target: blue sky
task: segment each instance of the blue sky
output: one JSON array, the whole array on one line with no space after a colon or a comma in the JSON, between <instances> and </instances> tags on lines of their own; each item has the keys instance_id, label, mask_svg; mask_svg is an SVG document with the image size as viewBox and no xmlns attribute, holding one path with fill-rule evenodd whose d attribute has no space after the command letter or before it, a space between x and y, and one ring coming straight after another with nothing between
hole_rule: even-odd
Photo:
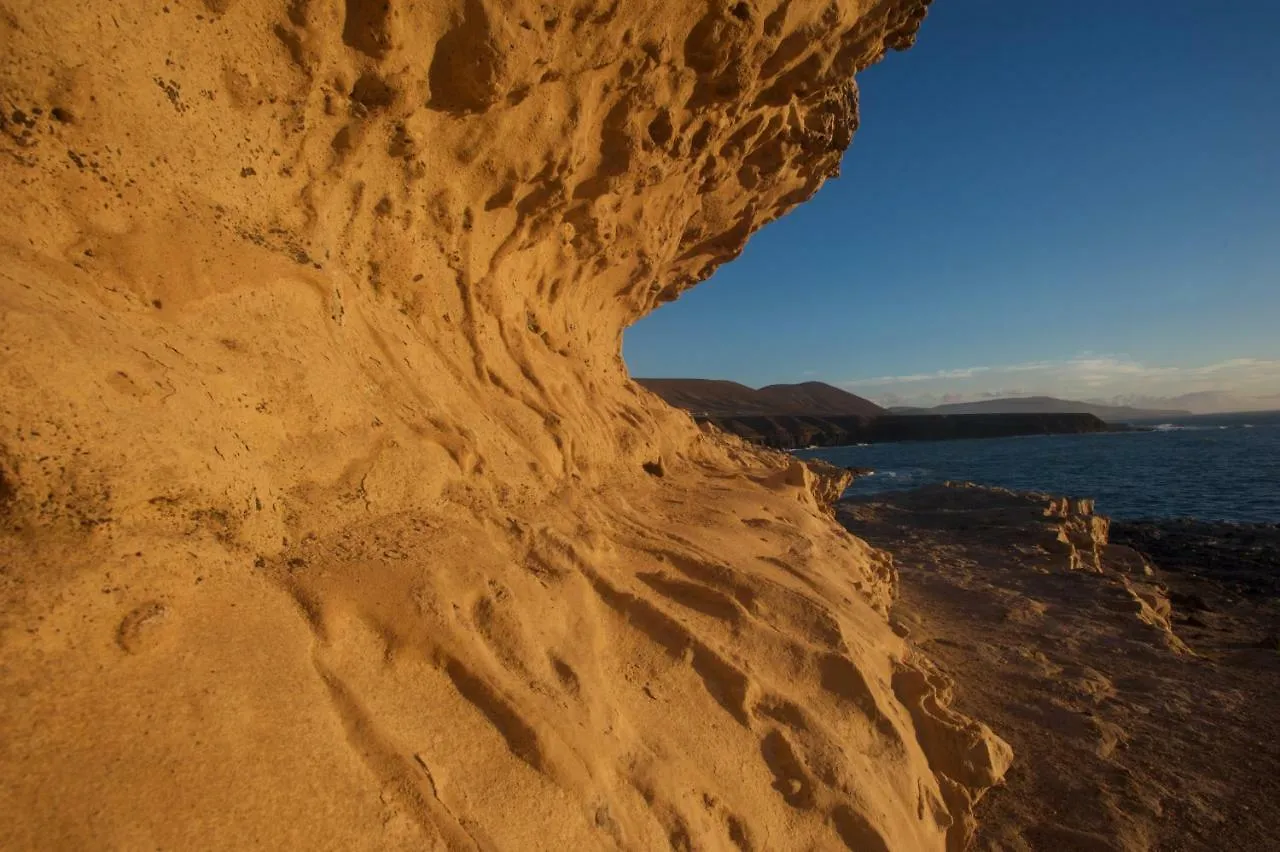
<instances>
[{"instance_id":1,"label":"blue sky","mask_svg":"<svg viewBox=\"0 0 1280 852\"><path fill-rule=\"evenodd\" d=\"M754 235L742 257L626 332L624 352L633 375L726 378L753 385L818 379L888 402L927 402L1015 393L1047 393L1095 398L1175 396L1186 391L1220 389L1255 395L1280 393L1280 5L1257 0L936 0L914 48L860 74L862 125L845 159L843 175L790 215Z\"/></svg>"}]
</instances>

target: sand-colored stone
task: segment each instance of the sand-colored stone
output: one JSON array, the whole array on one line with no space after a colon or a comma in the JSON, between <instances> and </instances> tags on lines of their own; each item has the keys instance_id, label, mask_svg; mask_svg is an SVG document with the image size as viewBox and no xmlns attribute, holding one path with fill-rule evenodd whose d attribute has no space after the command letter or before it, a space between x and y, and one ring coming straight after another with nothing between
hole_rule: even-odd
<instances>
[{"instance_id":1,"label":"sand-colored stone","mask_svg":"<svg viewBox=\"0 0 1280 852\"><path fill-rule=\"evenodd\" d=\"M0 743L0 847L17 848L595 849L954 848L963 841L969 803L999 776L1008 751L990 731L945 709L927 668L885 622L895 576L887 559L838 528L808 472L695 425L628 381L619 353L622 328L734 257L752 231L806 198L835 171L856 124L855 72L911 41L925 9L921 2L607 3L169 0L168 4L0 1L0 222L0 514Z\"/></svg>"}]
</instances>

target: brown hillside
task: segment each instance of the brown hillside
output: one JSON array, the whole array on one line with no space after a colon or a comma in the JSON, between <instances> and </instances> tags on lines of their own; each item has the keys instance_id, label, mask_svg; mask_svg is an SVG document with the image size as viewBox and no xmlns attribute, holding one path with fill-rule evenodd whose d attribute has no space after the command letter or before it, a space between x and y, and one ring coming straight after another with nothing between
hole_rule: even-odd
<instances>
[{"instance_id":1,"label":"brown hillside","mask_svg":"<svg viewBox=\"0 0 1280 852\"><path fill-rule=\"evenodd\" d=\"M777 384L761 388L757 393L777 406L774 410L798 413L849 416L878 416L887 413L885 409L875 403L831 385L819 382L808 382L799 384Z\"/></svg>"},{"instance_id":2,"label":"brown hillside","mask_svg":"<svg viewBox=\"0 0 1280 852\"><path fill-rule=\"evenodd\" d=\"M737 383L719 380L691 379L635 379L637 383L656 394L669 404L701 415L716 416L796 414L806 415L875 416L886 413L884 409L874 403L830 385L818 382L772 385L756 390Z\"/></svg>"}]
</instances>

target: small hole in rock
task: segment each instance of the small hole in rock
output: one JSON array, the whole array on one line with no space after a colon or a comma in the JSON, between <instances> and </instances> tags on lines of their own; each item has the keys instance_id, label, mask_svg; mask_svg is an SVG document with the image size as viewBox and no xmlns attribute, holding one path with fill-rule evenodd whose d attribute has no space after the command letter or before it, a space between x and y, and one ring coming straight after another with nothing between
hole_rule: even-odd
<instances>
[{"instance_id":1,"label":"small hole in rock","mask_svg":"<svg viewBox=\"0 0 1280 852\"><path fill-rule=\"evenodd\" d=\"M366 73L359 78L352 90L350 96L351 100L369 109L383 108L391 105L395 98L396 92L381 79L373 74Z\"/></svg>"},{"instance_id":2,"label":"small hole in rock","mask_svg":"<svg viewBox=\"0 0 1280 852\"><path fill-rule=\"evenodd\" d=\"M4 470L0 467L0 510L4 509L16 499L17 491L16 486L11 482L9 477Z\"/></svg>"},{"instance_id":3,"label":"small hole in rock","mask_svg":"<svg viewBox=\"0 0 1280 852\"><path fill-rule=\"evenodd\" d=\"M668 114L664 109L649 125L648 130L648 134L651 140L660 147L666 146L671 139L674 131Z\"/></svg>"}]
</instances>

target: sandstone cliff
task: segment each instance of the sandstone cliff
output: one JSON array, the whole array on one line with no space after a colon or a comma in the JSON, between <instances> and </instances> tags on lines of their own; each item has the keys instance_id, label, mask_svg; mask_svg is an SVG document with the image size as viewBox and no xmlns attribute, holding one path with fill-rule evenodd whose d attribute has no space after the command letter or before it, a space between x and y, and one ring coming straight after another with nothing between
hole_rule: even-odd
<instances>
[{"instance_id":1,"label":"sandstone cliff","mask_svg":"<svg viewBox=\"0 0 1280 852\"><path fill-rule=\"evenodd\" d=\"M805 199L836 170L857 123L854 73L913 40L925 3L863 0L667 4L461 0L171 0L166 4L0 0L0 176L0 334L4 393L0 414L0 606L1 844L8 848L776 848L780 845L924 850L964 844L971 801L1002 775L1008 751L988 730L945 709L905 643L884 622L895 579L890 560L838 529L790 461L710 435L629 382L619 354L621 329L738 253L751 232Z\"/></svg>"}]
</instances>

